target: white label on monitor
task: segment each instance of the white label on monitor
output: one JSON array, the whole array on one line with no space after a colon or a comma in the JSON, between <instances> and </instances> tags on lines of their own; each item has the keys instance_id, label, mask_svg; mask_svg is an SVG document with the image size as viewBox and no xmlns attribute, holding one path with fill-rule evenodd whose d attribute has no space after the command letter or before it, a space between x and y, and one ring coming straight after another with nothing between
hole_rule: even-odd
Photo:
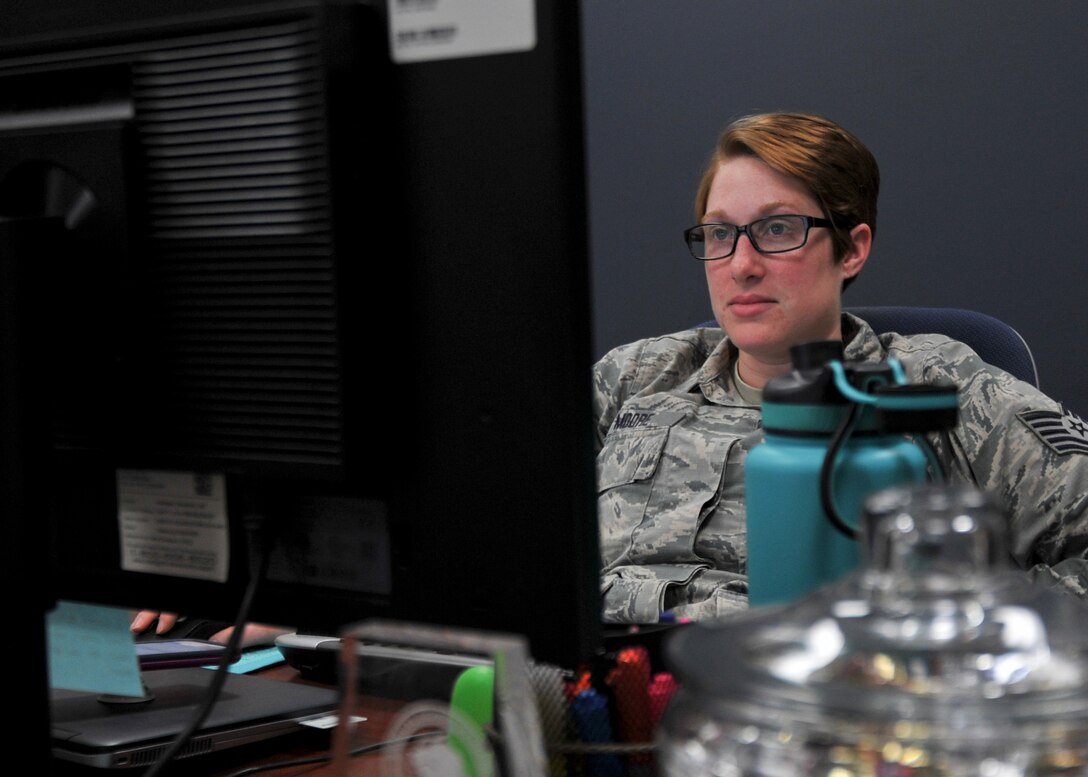
<instances>
[{"instance_id":1,"label":"white label on monitor","mask_svg":"<svg viewBox=\"0 0 1088 777\"><path fill-rule=\"evenodd\" d=\"M535 0L388 0L390 48L394 62L405 63L514 52L530 50L536 46Z\"/></svg>"},{"instance_id":2,"label":"white label on monitor","mask_svg":"<svg viewBox=\"0 0 1088 777\"><path fill-rule=\"evenodd\" d=\"M225 477L220 474L134 470L117 470L118 509L121 543L121 565L124 570L222 582L226 582L229 566L229 536L227 518Z\"/></svg>"}]
</instances>

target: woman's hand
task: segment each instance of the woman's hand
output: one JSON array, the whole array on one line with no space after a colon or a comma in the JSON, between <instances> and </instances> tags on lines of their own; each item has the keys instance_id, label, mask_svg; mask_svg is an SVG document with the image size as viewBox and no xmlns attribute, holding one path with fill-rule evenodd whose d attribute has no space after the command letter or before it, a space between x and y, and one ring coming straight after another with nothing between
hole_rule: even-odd
<instances>
[{"instance_id":1,"label":"woman's hand","mask_svg":"<svg viewBox=\"0 0 1088 777\"><path fill-rule=\"evenodd\" d=\"M133 633L142 634L154 623L155 627L155 634L160 635L169 632L178 621L179 616L175 614L157 611L141 610L134 615L130 628Z\"/></svg>"},{"instance_id":2,"label":"woman's hand","mask_svg":"<svg viewBox=\"0 0 1088 777\"><path fill-rule=\"evenodd\" d=\"M166 612L143 610L134 614L130 629L137 634L142 634L155 623L155 635L166 634L175 626L179 619L178 615ZM261 645L273 645L276 637L282 634L291 633L290 629L263 624L252 623L245 625L240 647L245 648ZM223 644L228 643L234 627L226 627L207 638L211 641Z\"/></svg>"},{"instance_id":3,"label":"woman's hand","mask_svg":"<svg viewBox=\"0 0 1088 777\"><path fill-rule=\"evenodd\" d=\"M241 649L262 645L273 645L277 636L289 633L293 630L264 624L248 623L245 627L240 645ZM229 627L213 635L210 639L216 642L227 643L234 628Z\"/></svg>"}]
</instances>

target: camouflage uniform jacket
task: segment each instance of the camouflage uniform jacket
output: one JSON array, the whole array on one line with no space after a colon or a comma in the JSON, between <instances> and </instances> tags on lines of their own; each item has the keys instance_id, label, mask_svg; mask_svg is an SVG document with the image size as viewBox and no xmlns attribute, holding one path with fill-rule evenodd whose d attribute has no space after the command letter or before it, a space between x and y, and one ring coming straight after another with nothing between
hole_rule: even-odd
<instances>
[{"instance_id":1,"label":"camouflage uniform jacket","mask_svg":"<svg viewBox=\"0 0 1088 777\"><path fill-rule=\"evenodd\" d=\"M605 622L655 623L663 611L698 620L747 606L744 469L747 452L762 439L760 408L743 402L730 380L736 351L719 328L694 329L632 343L612 350L593 369L598 498ZM949 480L975 484L1005 499L1012 525L1011 549L1017 564L1060 588L1085 597L1088 580L1088 445L1079 420L1033 386L983 362L970 347L941 335L876 335L864 321L844 313L845 361L881 362L892 356L901 361L909 382L952 382L959 388L960 420L950 435L952 451L945 451L936 437L932 442L949 465Z\"/></svg>"}]
</instances>

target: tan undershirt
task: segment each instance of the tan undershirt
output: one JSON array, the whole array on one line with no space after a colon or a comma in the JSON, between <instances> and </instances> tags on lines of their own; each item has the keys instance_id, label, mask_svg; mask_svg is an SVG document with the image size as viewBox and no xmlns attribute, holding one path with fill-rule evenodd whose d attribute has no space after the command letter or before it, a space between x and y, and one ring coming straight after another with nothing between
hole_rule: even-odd
<instances>
[{"instance_id":1,"label":"tan undershirt","mask_svg":"<svg viewBox=\"0 0 1088 777\"><path fill-rule=\"evenodd\" d=\"M748 404L756 406L761 405L762 390L746 383L739 377L739 360L734 362L733 371L734 384L738 393L743 401Z\"/></svg>"}]
</instances>

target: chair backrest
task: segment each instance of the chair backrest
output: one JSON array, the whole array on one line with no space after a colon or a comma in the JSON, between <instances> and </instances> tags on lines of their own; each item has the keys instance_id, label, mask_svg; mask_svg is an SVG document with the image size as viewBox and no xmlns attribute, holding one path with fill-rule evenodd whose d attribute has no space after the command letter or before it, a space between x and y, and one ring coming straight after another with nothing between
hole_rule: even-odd
<instances>
[{"instance_id":1,"label":"chair backrest","mask_svg":"<svg viewBox=\"0 0 1088 777\"><path fill-rule=\"evenodd\" d=\"M968 345L986 362L1038 387L1039 381L1037 370L1030 348L1022 336L1010 325L990 315L972 310L957 308L898 306L858 306L845 309L869 323L877 334L894 332L905 335L936 333L945 335ZM711 320L697 326L716 327L717 323Z\"/></svg>"},{"instance_id":2,"label":"chair backrest","mask_svg":"<svg viewBox=\"0 0 1088 777\"><path fill-rule=\"evenodd\" d=\"M877 333L894 332L905 335L934 333L943 334L968 345L986 362L1038 387L1039 381L1037 370L1030 348L1022 336L1010 325L990 315L972 310L956 308L897 306L863 306L846 308L846 310L868 322Z\"/></svg>"}]
</instances>

